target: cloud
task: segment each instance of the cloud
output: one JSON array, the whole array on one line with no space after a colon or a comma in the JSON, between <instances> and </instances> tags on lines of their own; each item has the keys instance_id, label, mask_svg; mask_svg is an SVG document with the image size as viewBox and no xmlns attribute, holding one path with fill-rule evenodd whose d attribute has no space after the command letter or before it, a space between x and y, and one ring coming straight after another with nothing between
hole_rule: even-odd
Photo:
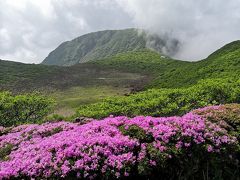
<instances>
[{"instance_id":1,"label":"cloud","mask_svg":"<svg viewBox=\"0 0 240 180\"><path fill-rule=\"evenodd\" d=\"M129 16L115 1L109 0L45 0L9 0L11 1L0 0L0 5L1 9L0 14L0 59L6 59L32 63L40 63L47 55L51 51L64 41L69 40L89 32L107 29L115 29L131 27L133 26L132 22Z\"/></svg>"},{"instance_id":2,"label":"cloud","mask_svg":"<svg viewBox=\"0 0 240 180\"><path fill-rule=\"evenodd\" d=\"M204 58L218 48L229 42L240 38L240 0L197 0L181 0L183 1L173 0L116 0L124 10L129 13L138 27L146 29L151 33L157 34L163 37L167 36L172 38L177 39L181 42L181 46L175 56L176 58L194 60Z\"/></svg>"},{"instance_id":3,"label":"cloud","mask_svg":"<svg viewBox=\"0 0 240 180\"><path fill-rule=\"evenodd\" d=\"M62 42L69 40L89 32L108 29L121 29L129 27L136 27L147 30L151 34L159 35L162 40L153 41L150 37L148 44L150 47L158 45L157 48L176 58L194 60L204 58L212 52L227 43L240 38L240 0L181 0L83 0L4 0L0 0L0 59L7 59L25 62L38 63L42 61L46 56Z\"/></svg>"}]
</instances>

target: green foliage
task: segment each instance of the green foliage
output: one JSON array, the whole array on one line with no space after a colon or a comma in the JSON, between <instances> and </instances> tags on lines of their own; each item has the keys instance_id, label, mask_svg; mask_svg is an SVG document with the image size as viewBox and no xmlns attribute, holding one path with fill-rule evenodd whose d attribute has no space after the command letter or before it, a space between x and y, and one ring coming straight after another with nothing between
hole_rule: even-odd
<instances>
[{"instance_id":1,"label":"green foliage","mask_svg":"<svg viewBox=\"0 0 240 180\"><path fill-rule=\"evenodd\" d=\"M15 62L0 60L0 65L1 69L0 74L0 89L5 88L14 89L16 85L20 81L19 86L21 82L22 83L26 86L28 86L24 88L30 88L30 80L32 80L36 84L32 84L36 87L37 87L40 80L41 83L41 79L47 79L47 77L50 77L57 73L62 69L60 67L52 66L48 66L33 64L27 64L16 62ZM38 79L38 81L34 81L34 80Z\"/></svg>"},{"instance_id":2,"label":"green foliage","mask_svg":"<svg viewBox=\"0 0 240 180\"><path fill-rule=\"evenodd\" d=\"M62 127L57 127L53 129L48 131L44 131L41 135L42 137L46 137L51 136L60 132L64 130L63 129Z\"/></svg>"},{"instance_id":3,"label":"green foliage","mask_svg":"<svg viewBox=\"0 0 240 180\"><path fill-rule=\"evenodd\" d=\"M125 88L131 89L129 87L133 88L136 86L143 87L148 80L141 75L137 73L126 72L118 70L102 65L88 63L80 64L74 66L68 67L63 67L31 64L27 64L5 61L0 60L0 65L1 69L0 74L0 90L8 90L17 93L27 92L31 92L37 90L49 94L55 92L69 93L69 90L76 88L83 89L92 89L99 86L103 87L118 88L124 89Z\"/></svg>"},{"instance_id":4,"label":"green foliage","mask_svg":"<svg viewBox=\"0 0 240 180\"><path fill-rule=\"evenodd\" d=\"M0 95L0 125L3 126L9 126L16 125L24 123L35 123L41 120L45 116L46 116L53 107L54 105L54 101L50 98L41 95L37 93L26 94L22 95L12 95L11 93L7 92L1 92Z\"/></svg>"},{"instance_id":5,"label":"green foliage","mask_svg":"<svg viewBox=\"0 0 240 180\"><path fill-rule=\"evenodd\" d=\"M46 121L52 121L50 122L57 121L61 121L65 119L65 117L61 115L57 114L53 114L51 115L47 117L46 116Z\"/></svg>"},{"instance_id":6,"label":"green foliage","mask_svg":"<svg viewBox=\"0 0 240 180\"><path fill-rule=\"evenodd\" d=\"M154 139L152 135L148 134L146 134L146 133L143 129L136 125L132 125L128 127L124 126L120 126L120 131L124 134L122 135L127 135L132 138L138 139L140 143L150 143L154 141Z\"/></svg>"},{"instance_id":7,"label":"green foliage","mask_svg":"<svg viewBox=\"0 0 240 180\"><path fill-rule=\"evenodd\" d=\"M197 83L200 80L208 78L230 78L234 77L238 78L240 75L240 44L238 40L229 44L220 49L205 59L197 62L190 62L175 60L165 56L163 56L153 51L145 49L129 49L128 51L118 52L110 56L104 57L98 56L99 60L86 63L79 64L69 67L50 66L18 63L4 61L0 61L1 70L0 75L0 89L14 90L18 92L23 90L27 91L37 89L46 91L58 89L62 91L68 88L79 86L82 87L95 87L100 85L104 85L116 87L131 87L133 90L153 88L176 88L190 86Z\"/></svg>"},{"instance_id":8,"label":"green foliage","mask_svg":"<svg viewBox=\"0 0 240 180\"><path fill-rule=\"evenodd\" d=\"M9 157L8 156L11 152L14 146L11 144L6 144L6 145L0 148L0 160L5 160Z\"/></svg>"},{"instance_id":9,"label":"green foliage","mask_svg":"<svg viewBox=\"0 0 240 180\"><path fill-rule=\"evenodd\" d=\"M143 75L147 75L151 80L151 82L146 84L144 88L173 88L184 87L189 86L195 84L200 80L208 78L230 78L234 77L238 78L240 74L240 41L236 41L228 44L215 52L207 58L203 60L195 62L188 62L184 61L174 60L168 57L162 56L157 53L153 51L147 50L143 50L135 52L120 53L115 56L99 61L91 62L89 63L98 64L101 66L110 67L119 70L127 72L135 72Z\"/></svg>"},{"instance_id":10,"label":"green foliage","mask_svg":"<svg viewBox=\"0 0 240 180\"><path fill-rule=\"evenodd\" d=\"M209 105L221 104L226 103L236 103L240 102L240 81L233 80L227 79L213 79L201 81L196 85L187 88L169 89L153 89L123 97L117 97L109 99L106 99L101 102L89 105L81 106L77 112L77 116L83 116L97 118L102 118L111 115L119 115L134 116L138 115L159 116L165 116L182 115L185 113L197 108L202 107Z\"/></svg>"},{"instance_id":11,"label":"green foliage","mask_svg":"<svg viewBox=\"0 0 240 180\"><path fill-rule=\"evenodd\" d=\"M161 55L153 51L145 49L145 50L134 51L125 53L120 53L114 56L101 60L97 61L89 62L89 64L101 65L102 66L109 67L120 70L124 71L135 72L142 74L146 74L156 76L182 66L186 66L192 64L189 62L174 60L165 56L161 56Z\"/></svg>"}]
</instances>

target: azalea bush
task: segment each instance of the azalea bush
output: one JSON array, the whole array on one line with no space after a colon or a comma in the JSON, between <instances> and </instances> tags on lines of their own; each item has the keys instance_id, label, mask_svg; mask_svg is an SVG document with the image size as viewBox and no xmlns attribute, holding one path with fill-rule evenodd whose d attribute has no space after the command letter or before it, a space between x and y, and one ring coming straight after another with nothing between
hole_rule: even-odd
<instances>
[{"instance_id":1,"label":"azalea bush","mask_svg":"<svg viewBox=\"0 0 240 180\"><path fill-rule=\"evenodd\" d=\"M14 95L9 92L0 92L0 126L8 126L17 125L25 123L36 123L41 120L51 111L54 105L54 100L48 97L41 95L37 93L31 93L19 95Z\"/></svg>"},{"instance_id":2,"label":"azalea bush","mask_svg":"<svg viewBox=\"0 0 240 180\"><path fill-rule=\"evenodd\" d=\"M83 106L79 107L76 113L76 116L83 116L95 118L102 118L111 115L117 116L122 115L132 117L139 115L162 116L167 116L182 115L194 109L211 105L216 105L230 103L240 103L240 81L233 80L229 79L211 79L209 80L200 81L198 84L191 87L174 89L152 89L124 97L109 98L97 103Z\"/></svg>"},{"instance_id":3,"label":"azalea bush","mask_svg":"<svg viewBox=\"0 0 240 180\"><path fill-rule=\"evenodd\" d=\"M199 109L194 110L193 113L197 114L203 117L212 122L216 123L222 127L228 130L229 132L230 133L236 136L240 139L240 104L225 104L227 105L211 106Z\"/></svg>"},{"instance_id":4,"label":"azalea bush","mask_svg":"<svg viewBox=\"0 0 240 180\"><path fill-rule=\"evenodd\" d=\"M191 112L181 117L162 117L162 118L138 116L133 118L128 118L124 116L114 117L109 117L102 120L94 120L82 125L75 123L65 122L45 123L41 125L33 124L7 128L0 128L1 133L0 140L0 152L3 152L0 157L0 179L20 178L24 179L29 178L45 179L72 178L99 179L112 179L116 178L129 179L141 178L146 179L232 179L239 177L238 160L236 154L238 143L235 136L228 134L227 130L201 116Z\"/></svg>"}]
</instances>

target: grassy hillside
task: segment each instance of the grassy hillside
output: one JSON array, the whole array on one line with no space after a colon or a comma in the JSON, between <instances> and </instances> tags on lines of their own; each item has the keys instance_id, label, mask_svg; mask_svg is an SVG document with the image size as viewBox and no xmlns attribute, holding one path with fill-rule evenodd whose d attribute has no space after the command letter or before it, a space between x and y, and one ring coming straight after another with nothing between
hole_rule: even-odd
<instances>
[{"instance_id":1,"label":"grassy hillside","mask_svg":"<svg viewBox=\"0 0 240 180\"><path fill-rule=\"evenodd\" d=\"M151 90L138 93L125 97L118 97L104 100L98 103L80 107L77 115L97 118L101 117L105 117L111 114L116 115L125 115L129 116L142 115L146 115L161 116L181 114L192 109L210 104L218 104L232 102L239 102L240 56L240 40L226 45L212 54L204 60L197 62L183 62L172 60L155 55L148 52L142 52L142 54L137 54L135 53L119 55L114 58L96 62L108 66L117 67L136 72L150 73L154 79L147 86L147 88L162 88L157 90ZM200 84L190 87L189 86L195 84L201 80ZM213 80L207 82L207 79L212 78ZM146 55L146 54L149 54L149 60ZM134 59L138 59L137 63Z\"/></svg>"},{"instance_id":2,"label":"grassy hillside","mask_svg":"<svg viewBox=\"0 0 240 180\"><path fill-rule=\"evenodd\" d=\"M109 30L91 33L84 35L72 40L73 41L68 41L63 43L48 55L42 63L49 65L55 65L68 66L83 62L86 62L90 60L94 60L112 56L118 53L137 50L144 49L146 46L145 34L138 36L138 31L135 29L128 29L124 30Z\"/></svg>"},{"instance_id":3,"label":"grassy hillside","mask_svg":"<svg viewBox=\"0 0 240 180\"><path fill-rule=\"evenodd\" d=\"M66 87L93 85L107 85L120 86L124 84L134 88L134 84L136 84L135 89L141 88L144 86L148 88L164 88L182 87L191 85L202 79L209 78L230 77L239 76L240 72L240 41L235 41L225 46L212 54L206 59L196 62L188 62L176 60L161 55L155 52L146 49L139 51L135 51L124 53L120 53L114 56L97 61L91 61L87 63L79 64L69 67L48 66L31 64L27 65L19 63L0 61L1 71L0 81L2 89L5 86L18 89L17 90L26 88L45 89L48 87L54 89L63 89Z\"/></svg>"},{"instance_id":4,"label":"grassy hillside","mask_svg":"<svg viewBox=\"0 0 240 180\"><path fill-rule=\"evenodd\" d=\"M69 115L74 113L76 107L83 104L93 103L107 97L127 94L136 89L141 89L150 79L150 78L138 73L125 72L100 65L90 64L81 64L70 67L49 66L45 65L26 64L7 61L0 60L0 90L8 90L17 93L36 91L40 91L44 94L50 95L56 99L58 105L55 113L65 115Z\"/></svg>"},{"instance_id":5,"label":"grassy hillside","mask_svg":"<svg viewBox=\"0 0 240 180\"><path fill-rule=\"evenodd\" d=\"M123 70L127 72L133 72L145 74L152 77L152 81L147 85L147 88L172 88L189 86L198 82L199 80L209 78L215 78L240 77L240 41L236 41L226 45L215 52L205 59L197 62L188 62L184 61L174 60L168 57L162 56L155 52L147 50L139 52L132 52L119 54L113 57L105 59L106 60L91 62L94 64L98 64L117 69Z\"/></svg>"},{"instance_id":6,"label":"grassy hillside","mask_svg":"<svg viewBox=\"0 0 240 180\"><path fill-rule=\"evenodd\" d=\"M70 67L66 67L52 66L42 65L26 64L7 61L0 60L1 73L0 80L0 89L5 90L10 90L15 92L28 91L38 90L42 90L46 92L58 90L64 90L72 87L79 86L83 87L92 86L104 85L108 86L123 87L127 87L131 88L140 85L146 78L141 75L136 73L132 73L120 71L116 69L111 68L98 65L91 64L87 64L77 65Z\"/></svg>"},{"instance_id":7,"label":"grassy hillside","mask_svg":"<svg viewBox=\"0 0 240 180\"><path fill-rule=\"evenodd\" d=\"M202 107L209 105L223 104L228 103L240 103L240 80L232 79L211 79L209 80L203 80L193 86L185 88L163 89L152 89L129 95L131 96L122 96L111 98L107 98L100 102L88 105L80 106L77 112L76 116L80 116L97 118L101 118L106 117L110 115L118 116L122 115L132 117L140 115L149 116L167 116L182 115L187 112L197 108Z\"/></svg>"},{"instance_id":8,"label":"grassy hillside","mask_svg":"<svg viewBox=\"0 0 240 180\"><path fill-rule=\"evenodd\" d=\"M205 59L197 62L193 62L189 65L180 67L171 72L166 73L162 76L157 77L152 84L152 87L177 87L189 85L195 83L201 79L210 78L219 78L236 77L236 78L240 77L240 41L236 41L226 45L215 52Z\"/></svg>"},{"instance_id":9,"label":"grassy hillside","mask_svg":"<svg viewBox=\"0 0 240 180\"><path fill-rule=\"evenodd\" d=\"M1 67L0 74L0 81L1 87L5 87L3 86L6 85L14 84L19 81L31 79L40 77L44 78L46 74L46 76L50 76L54 74L60 70L62 68L55 66L50 66L52 67L41 65L31 64L27 64L16 62L0 60L0 69Z\"/></svg>"},{"instance_id":10,"label":"grassy hillside","mask_svg":"<svg viewBox=\"0 0 240 180\"><path fill-rule=\"evenodd\" d=\"M204 60L196 62L189 62L174 60L168 57L163 56L153 51L145 49L139 51L135 51L124 53L120 53L114 56L97 61L91 61L87 63L83 63L68 67L25 64L6 61L0 61L0 65L1 69L0 74L0 89L5 90L10 90L16 92L39 90L49 93L59 100L60 112L62 107L67 106L71 110L79 105L93 103L107 97L127 94L133 91L152 88L174 88L190 86L197 83L199 80L211 78L238 78L240 75L240 41L236 41L225 46L212 54ZM92 89L98 86L98 90L93 93ZM67 94L72 94L71 96Z\"/></svg>"},{"instance_id":11,"label":"grassy hillside","mask_svg":"<svg viewBox=\"0 0 240 180\"><path fill-rule=\"evenodd\" d=\"M125 72L110 68L98 65L88 64L77 65L70 67L64 67L28 64L19 63L0 60L0 90L9 90L15 93L30 92L36 90L51 96L57 100L57 106L55 112L62 115L70 115L74 113L76 107L83 104L94 103L104 98L119 95L129 94L133 89L141 89L150 79L142 74Z\"/></svg>"},{"instance_id":12,"label":"grassy hillside","mask_svg":"<svg viewBox=\"0 0 240 180\"><path fill-rule=\"evenodd\" d=\"M154 50L157 52L164 53L170 55L174 55L177 51L179 47L179 41L175 39L166 40L165 38L162 38L155 34L149 34L142 30L131 28L133 29L115 30L108 30L90 33L79 37L74 39L70 41L64 42L60 45L54 50L43 60L42 64L51 65L69 66L80 63L87 62L93 60L98 60L103 59L114 56L120 53L126 53L132 51L140 51L146 49L150 50Z\"/></svg>"},{"instance_id":13,"label":"grassy hillside","mask_svg":"<svg viewBox=\"0 0 240 180\"><path fill-rule=\"evenodd\" d=\"M171 75L175 75L178 70L177 76L179 75L179 80L182 81L184 77L181 77L181 73L182 69L187 69L193 65L193 63L184 61L175 60L165 56L159 54L153 51L147 50L142 50L144 51L131 52L119 54L113 57L109 58L99 61L91 62L92 64L96 64L107 67L110 67L114 69L118 69L127 72L133 72L143 74L151 77L152 81L146 85L149 87L169 87L167 86L176 87L181 86L180 82L177 82L169 84L164 82L173 80ZM177 80L178 78L174 77L174 80Z\"/></svg>"}]
</instances>

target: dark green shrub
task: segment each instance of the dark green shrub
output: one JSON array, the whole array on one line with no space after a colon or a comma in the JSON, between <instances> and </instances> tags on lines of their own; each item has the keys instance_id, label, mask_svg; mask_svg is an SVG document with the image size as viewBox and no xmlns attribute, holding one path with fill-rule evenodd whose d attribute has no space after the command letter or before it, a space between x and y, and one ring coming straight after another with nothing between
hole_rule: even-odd
<instances>
[{"instance_id":1,"label":"dark green shrub","mask_svg":"<svg viewBox=\"0 0 240 180\"><path fill-rule=\"evenodd\" d=\"M123 134L124 135L126 135L132 138L138 139L140 143L150 143L154 141L154 139L152 135L150 134L146 134L146 133L143 129L136 125L132 125L128 127L124 126L122 126L119 128L120 130Z\"/></svg>"},{"instance_id":2,"label":"dark green shrub","mask_svg":"<svg viewBox=\"0 0 240 180\"><path fill-rule=\"evenodd\" d=\"M43 119L43 117L47 115L52 109L54 105L54 101L50 98L41 95L37 93L26 94L22 95L13 95L9 92L1 92L0 95L0 126L10 126L25 123L36 123Z\"/></svg>"},{"instance_id":3,"label":"dark green shrub","mask_svg":"<svg viewBox=\"0 0 240 180\"><path fill-rule=\"evenodd\" d=\"M240 102L240 81L233 80L229 79L212 79L208 80L201 81L197 84L191 87L175 89L152 89L142 92L130 95L131 96L110 98L106 99L101 102L93 104L82 106L77 110L76 116L82 116L96 118L101 118L106 117L110 115L118 116L119 115L123 115L132 117L137 115L156 116L165 116L182 115L192 110L197 108L202 107L209 105L214 105L228 103L236 103Z\"/></svg>"},{"instance_id":4,"label":"dark green shrub","mask_svg":"<svg viewBox=\"0 0 240 180\"><path fill-rule=\"evenodd\" d=\"M8 159L8 156L11 152L14 146L11 144L6 144L5 146L0 148L0 160L4 160Z\"/></svg>"},{"instance_id":5,"label":"dark green shrub","mask_svg":"<svg viewBox=\"0 0 240 180\"><path fill-rule=\"evenodd\" d=\"M54 114L47 116L44 121L50 122L61 121L67 119L63 116L58 114Z\"/></svg>"}]
</instances>

